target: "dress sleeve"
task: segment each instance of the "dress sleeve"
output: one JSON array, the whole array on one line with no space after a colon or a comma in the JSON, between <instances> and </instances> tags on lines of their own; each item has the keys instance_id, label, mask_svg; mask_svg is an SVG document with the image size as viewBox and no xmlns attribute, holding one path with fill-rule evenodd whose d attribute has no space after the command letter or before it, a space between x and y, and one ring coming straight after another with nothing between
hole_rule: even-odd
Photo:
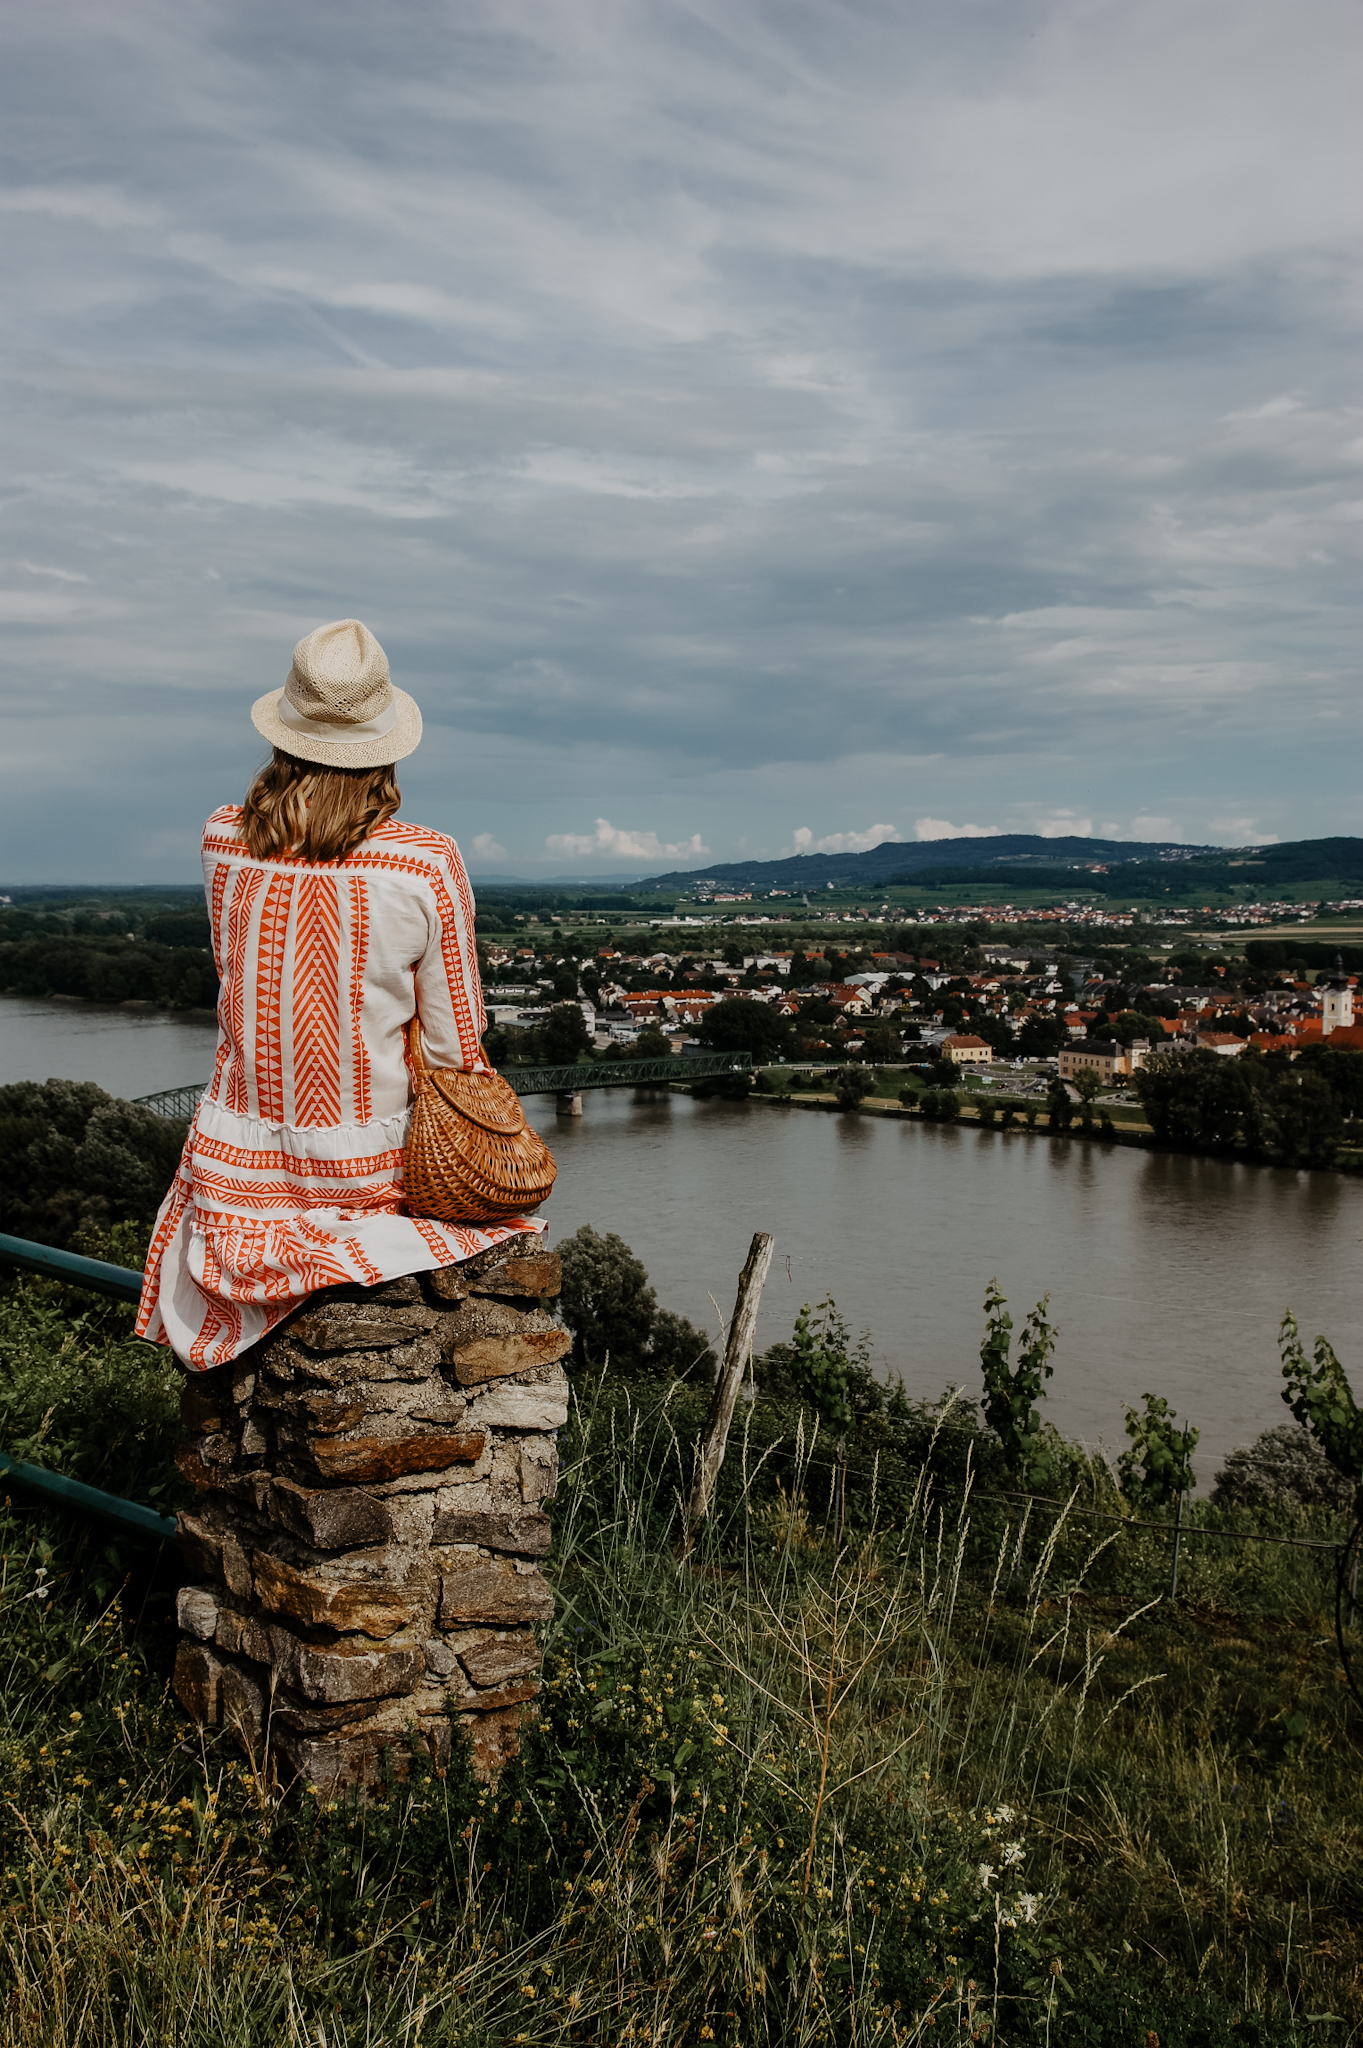
<instances>
[{"instance_id":1,"label":"dress sleeve","mask_svg":"<svg viewBox=\"0 0 1363 2048\"><path fill-rule=\"evenodd\" d=\"M486 1020L476 953L474 899L456 844L443 836L436 843L433 838L431 865L432 908L430 937L415 972L416 1000L425 1058L429 1066L473 1072L491 1071L480 1047Z\"/></svg>"}]
</instances>

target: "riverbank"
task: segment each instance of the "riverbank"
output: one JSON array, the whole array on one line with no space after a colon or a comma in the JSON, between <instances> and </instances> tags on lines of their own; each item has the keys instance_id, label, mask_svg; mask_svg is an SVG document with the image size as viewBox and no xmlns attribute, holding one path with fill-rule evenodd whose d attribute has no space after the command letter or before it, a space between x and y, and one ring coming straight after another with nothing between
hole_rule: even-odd
<instances>
[{"instance_id":1,"label":"riverbank","mask_svg":"<svg viewBox=\"0 0 1363 2048\"><path fill-rule=\"evenodd\" d=\"M783 1110L796 1109L894 1122L972 1127L1004 1137L1061 1137L1106 1149L1141 1149L1182 1156L1227 1158L1268 1171L1283 1171L1281 1165L1235 1148L1211 1154L1188 1155L1179 1148L1162 1145L1136 1106L1104 1102L1092 1127L1086 1130L1077 1119L1064 1128L1053 1128L1049 1113L1037 1108L1033 1122L1009 1098L961 1098L953 1116L934 1117L894 1099L866 1095L853 1107L841 1105L832 1091L766 1092L755 1088L745 1103ZM1331 1165L1290 1169L1363 1177L1363 1148L1341 1147ZM693 1094L692 1083L670 1084L677 1093ZM1002 1123L1002 1113L1012 1107L1013 1121ZM1100 1118L1106 1112L1111 1126L1103 1129Z\"/></svg>"}]
</instances>

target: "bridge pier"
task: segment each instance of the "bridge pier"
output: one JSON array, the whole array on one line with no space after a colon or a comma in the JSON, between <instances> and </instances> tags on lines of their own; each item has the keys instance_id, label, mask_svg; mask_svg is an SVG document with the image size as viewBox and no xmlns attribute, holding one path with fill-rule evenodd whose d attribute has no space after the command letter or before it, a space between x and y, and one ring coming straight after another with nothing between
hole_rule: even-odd
<instances>
[{"instance_id":1,"label":"bridge pier","mask_svg":"<svg viewBox=\"0 0 1363 2048\"><path fill-rule=\"evenodd\" d=\"M561 1117L580 1117L583 1113L582 1092L559 1092L556 1098L556 1116Z\"/></svg>"}]
</instances>

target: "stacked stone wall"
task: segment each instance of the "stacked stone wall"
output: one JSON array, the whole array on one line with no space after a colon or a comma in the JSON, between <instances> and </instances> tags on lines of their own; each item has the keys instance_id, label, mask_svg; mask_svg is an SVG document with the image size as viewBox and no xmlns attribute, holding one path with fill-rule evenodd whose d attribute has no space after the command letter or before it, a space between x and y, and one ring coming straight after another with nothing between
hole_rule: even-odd
<instances>
[{"instance_id":1,"label":"stacked stone wall","mask_svg":"<svg viewBox=\"0 0 1363 2048\"><path fill-rule=\"evenodd\" d=\"M181 1635L173 1686L183 1707L199 1724L234 1728L251 1753L328 1793L377 1785L387 1767L402 1776L415 1749L443 1766L456 1724L469 1729L476 1769L493 1773L515 1750L519 1723L538 1690L539 1652L534 1626L553 1614L553 1596L539 1565L551 1542L546 1511L558 1473L557 1431L567 1419L568 1383L560 1362L571 1341L555 1311L560 1260L516 1238L455 1267L370 1288L344 1287L320 1293L233 1365L188 1378L181 1403L186 1429L176 1460L199 1494L195 1511L179 1518L189 1582L178 1597Z\"/></svg>"}]
</instances>

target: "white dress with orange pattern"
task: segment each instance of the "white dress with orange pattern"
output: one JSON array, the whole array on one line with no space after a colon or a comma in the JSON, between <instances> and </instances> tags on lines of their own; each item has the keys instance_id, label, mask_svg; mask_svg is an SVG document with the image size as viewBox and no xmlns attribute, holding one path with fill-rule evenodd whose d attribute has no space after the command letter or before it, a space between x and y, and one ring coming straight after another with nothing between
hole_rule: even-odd
<instances>
[{"instance_id":1,"label":"white dress with orange pattern","mask_svg":"<svg viewBox=\"0 0 1363 2048\"><path fill-rule=\"evenodd\" d=\"M442 1223L404 1213L402 1168L412 1092L403 1032L415 1011L431 1066L487 1072L480 1045L485 1020L474 942L474 901L456 845L438 833L390 819L340 863L253 859L241 838L241 806L215 811L204 830L203 864L220 988L218 1048L212 1081L195 1114L177 1175L157 1217L136 1326L139 1334L171 1346L182 1362L199 1371L228 1361L259 1340L309 1293L341 1282L370 1284L456 1262L514 1234L546 1228L527 1217L485 1227Z\"/></svg>"}]
</instances>

